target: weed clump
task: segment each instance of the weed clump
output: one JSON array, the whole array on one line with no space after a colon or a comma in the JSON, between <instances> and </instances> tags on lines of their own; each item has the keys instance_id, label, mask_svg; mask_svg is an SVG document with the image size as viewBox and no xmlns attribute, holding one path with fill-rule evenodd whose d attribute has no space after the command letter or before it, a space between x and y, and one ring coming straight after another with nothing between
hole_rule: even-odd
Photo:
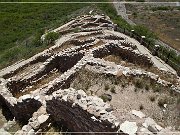
<instances>
[{"instance_id":1,"label":"weed clump","mask_svg":"<svg viewBox=\"0 0 180 135\"><path fill-rule=\"evenodd\" d=\"M112 100L112 96L108 94L104 94L99 97L105 102L110 101Z\"/></svg>"},{"instance_id":2,"label":"weed clump","mask_svg":"<svg viewBox=\"0 0 180 135\"><path fill-rule=\"evenodd\" d=\"M110 90L112 93L116 93L114 85Z\"/></svg>"},{"instance_id":3,"label":"weed clump","mask_svg":"<svg viewBox=\"0 0 180 135\"><path fill-rule=\"evenodd\" d=\"M104 89L107 91L108 89L109 91L109 85L105 85Z\"/></svg>"},{"instance_id":4,"label":"weed clump","mask_svg":"<svg viewBox=\"0 0 180 135\"><path fill-rule=\"evenodd\" d=\"M145 86L145 90L149 91L149 85L146 84Z\"/></svg>"},{"instance_id":5,"label":"weed clump","mask_svg":"<svg viewBox=\"0 0 180 135\"><path fill-rule=\"evenodd\" d=\"M155 101L156 97L153 95L149 97L150 101L153 102Z\"/></svg>"},{"instance_id":6,"label":"weed clump","mask_svg":"<svg viewBox=\"0 0 180 135\"><path fill-rule=\"evenodd\" d=\"M135 87L138 88L142 89L143 88L143 84L142 80L138 79L135 83Z\"/></svg>"},{"instance_id":7,"label":"weed clump","mask_svg":"<svg viewBox=\"0 0 180 135\"><path fill-rule=\"evenodd\" d=\"M143 110L144 108L145 107L141 104L139 107L140 110Z\"/></svg>"},{"instance_id":8,"label":"weed clump","mask_svg":"<svg viewBox=\"0 0 180 135\"><path fill-rule=\"evenodd\" d=\"M168 97L162 97L164 98L160 98L158 101L158 105L159 107L163 107L165 106L163 105L168 103L167 98Z\"/></svg>"}]
</instances>

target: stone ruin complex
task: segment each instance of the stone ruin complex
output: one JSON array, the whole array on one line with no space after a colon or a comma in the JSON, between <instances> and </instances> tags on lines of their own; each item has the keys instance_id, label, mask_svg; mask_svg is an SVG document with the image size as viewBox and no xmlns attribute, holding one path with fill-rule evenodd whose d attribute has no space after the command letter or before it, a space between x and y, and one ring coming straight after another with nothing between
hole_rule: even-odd
<instances>
[{"instance_id":1,"label":"stone ruin complex","mask_svg":"<svg viewBox=\"0 0 180 135\"><path fill-rule=\"evenodd\" d=\"M73 85L74 80L79 76L82 71L86 72L87 71L97 75L114 76L112 77L118 76L119 79L127 78L142 77L147 78L160 85L171 88L175 92L179 94L180 91L178 83L173 83L161 78L158 74L144 70L139 67L153 67L154 64L150 57L141 53L137 48L135 40L121 33L117 34L114 30L117 26L106 15L85 15L83 16L79 16L68 23L52 31L60 33L61 37L55 42L55 45L34 56L15 65L12 65L12 69L5 72L2 69L0 76L0 98L1 104L5 106L16 120L23 123L23 127L14 134L18 135L21 134L25 135L36 134L43 132L47 132L54 122L63 124L72 132L76 132L76 134L84 134L81 132L89 132L89 134L96 134L92 132L100 132L97 134L114 134L112 133L121 134L166 134L174 130L158 125L152 118L148 117L140 111L132 110L130 116L136 118L135 122L127 119L119 120L117 116L113 113L115 109L109 102L104 102L103 99L94 94L89 94L88 91L80 89L76 89ZM118 63L106 60L104 58L109 56L121 57L122 60L136 65L140 68L131 68L128 64ZM112 97L108 93L106 98L110 101ZM42 36L42 40L44 40L46 34Z\"/></svg>"}]
</instances>

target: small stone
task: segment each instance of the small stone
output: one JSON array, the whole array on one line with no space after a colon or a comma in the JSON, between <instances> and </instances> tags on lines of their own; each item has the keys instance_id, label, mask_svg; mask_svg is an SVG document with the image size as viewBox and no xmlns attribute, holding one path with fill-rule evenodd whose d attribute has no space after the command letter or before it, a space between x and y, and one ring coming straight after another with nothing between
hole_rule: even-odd
<instances>
[{"instance_id":1,"label":"small stone","mask_svg":"<svg viewBox=\"0 0 180 135\"><path fill-rule=\"evenodd\" d=\"M161 131L163 128L160 126L159 125L155 125L156 129L159 131Z\"/></svg>"},{"instance_id":2,"label":"small stone","mask_svg":"<svg viewBox=\"0 0 180 135\"><path fill-rule=\"evenodd\" d=\"M38 117L38 122L41 124L45 122L49 117L50 116L46 115L43 114Z\"/></svg>"},{"instance_id":3,"label":"small stone","mask_svg":"<svg viewBox=\"0 0 180 135\"><path fill-rule=\"evenodd\" d=\"M21 97L22 100L30 99L31 97L31 95L30 94L27 94L22 96Z\"/></svg>"},{"instance_id":4,"label":"small stone","mask_svg":"<svg viewBox=\"0 0 180 135\"><path fill-rule=\"evenodd\" d=\"M151 118L149 117L145 119L145 124L146 122L147 126L152 125L156 125L156 122Z\"/></svg>"},{"instance_id":5,"label":"small stone","mask_svg":"<svg viewBox=\"0 0 180 135\"><path fill-rule=\"evenodd\" d=\"M140 131L141 132L137 134L139 135L152 135L154 134L147 129L148 128L142 128L141 126Z\"/></svg>"},{"instance_id":6,"label":"small stone","mask_svg":"<svg viewBox=\"0 0 180 135\"><path fill-rule=\"evenodd\" d=\"M67 101L67 95L66 95L62 97L62 100Z\"/></svg>"},{"instance_id":7,"label":"small stone","mask_svg":"<svg viewBox=\"0 0 180 135\"><path fill-rule=\"evenodd\" d=\"M35 135L35 133L33 129L31 129L28 133L27 135Z\"/></svg>"},{"instance_id":8,"label":"small stone","mask_svg":"<svg viewBox=\"0 0 180 135\"><path fill-rule=\"evenodd\" d=\"M132 114L140 118L141 118L145 117L145 113L144 115L141 111L132 110Z\"/></svg>"},{"instance_id":9,"label":"small stone","mask_svg":"<svg viewBox=\"0 0 180 135\"><path fill-rule=\"evenodd\" d=\"M156 130L155 126L150 126L152 125L148 126L148 130L155 134L157 133L157 128Z\"/></svg>"},{"instance_id":10,"label":"small stone","mask_svg":"<svg viewBox=\"0 0 180 135\"><path fill-rule=\"evenodd\" d=\"M167 106L167 104L162 105L164 106L165 109Z\"/></svg>"},{"instance_id":11,"label":"small stone","mask_svg":"<svg viewBox=\"0 0 180 135\"><path fill-rule=\"evenodd\" d=\"M135 133L136 133L138 128L136 124L136 122L132 122L126 121L120 125L120 129L121 131L130 135L135 135Z\"/></svg>"},{"instance_id":12,"label":"small stone","mask_svg":"<svg viewBox=\"0 0 180 135\"><path fill-rule=\"evenodd\" d=\"M114 111L113 110L113 108L112 107L104 109L108 112Z\"/></svg>"},{"instance_id":13,"label":"small stone","mask_svg":"<svg viewBox=\"0 0 180 135\"><path fill-rule=\"evenodd\" d=\"M102 115L106 113L106 111L105 110L101 110L99 113Z\"/></svg>"},{"instance_id":14,"label":"small stone","mask_svg":"<svg viewBox=\"0 0 180 135\"><path fill-rule=\"evenodd\" d=\"M77 99L81 99L81 95L79 93L77 96Z\"/></svg>"}]
</instances>

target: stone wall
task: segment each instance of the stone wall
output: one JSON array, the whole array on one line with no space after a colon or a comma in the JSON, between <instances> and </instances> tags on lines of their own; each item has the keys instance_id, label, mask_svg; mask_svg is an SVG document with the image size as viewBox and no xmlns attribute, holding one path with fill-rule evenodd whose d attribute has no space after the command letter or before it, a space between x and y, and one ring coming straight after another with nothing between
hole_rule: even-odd
<instances>
[{"instance_id":1,"label":"stone wall","mask_svg":"<svg viewBox=\"0 0 180 135\"><path fill-rule=\"evenodd\" d=\"M97 49L93 50L93 52L92 52L94 57L97 58L102 58L108 55L114 54L115 55L120 56L123 60L127 60L127 61L132 63L141 65L148 66L148 67L153 65L153 64L150 59L150 58L144 55L140 54L137 50L133 50L131 47L127 47L112 43L109 43L102 46Z\"/></svg>"},{"instance_id":2,"label":"stone wall","mask_svg":"<svg viewBox=\"0 0 180 135\"><path fill-rule=\"evenodd\" d=\"M71 88L63 90L59 90L53 93L51 99L46 100L47 104L47 113L48 113L52 116L55 121L63 121L66 126L74 132L117 132L119 124L116 120L116 119L112 114L112 109L108 104L104 103L102 99L98 98L99 97L88 96L83 92L85 91L79 90L77 91ZM79 135L82 133L78 133ZM105 133L101 133L99 134L103 134ZM109 133L109 135L111 134L113 133ZM90 133L93 134L95 133Z\"/></svg>"}]
</instances>

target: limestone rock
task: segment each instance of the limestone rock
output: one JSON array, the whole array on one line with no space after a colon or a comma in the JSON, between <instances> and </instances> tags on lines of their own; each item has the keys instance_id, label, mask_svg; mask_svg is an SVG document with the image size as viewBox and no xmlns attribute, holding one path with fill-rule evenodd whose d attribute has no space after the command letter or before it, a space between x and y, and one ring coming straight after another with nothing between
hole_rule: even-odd
<instances>
[{"instance_id":1,"label":"limestone rock","mask_svg":"<svg viewBox=\"0 0 180 135\"><path fill-rule=\"evenodd\" d=\"M41 124L45 122L49 117L50 116L46 115L43 114L38 117L38 122Z\"/></svg>"},{"instance_id":2,"label":"limestone rock","mask_svg":"<svg viewBox=\"0 0 180 135\"><path fill-rule=\"evenodd\" d=\"M136 124L136 122L132 122L126 121L120 125L120 129L121 131L130 135L135 135L135 133L136 133L138 128Z\"/></svg>"},{"instance_id":3,"label":"limestone rock","mask_svg":"<svg viewBox=\"0 0 180 135\"><path fill-rule=\"evenodd\" d=\"M145 116L145 114L140 111L132 110L132 114L140 118L146 117Z\"/></svg>"}]
</instances>

